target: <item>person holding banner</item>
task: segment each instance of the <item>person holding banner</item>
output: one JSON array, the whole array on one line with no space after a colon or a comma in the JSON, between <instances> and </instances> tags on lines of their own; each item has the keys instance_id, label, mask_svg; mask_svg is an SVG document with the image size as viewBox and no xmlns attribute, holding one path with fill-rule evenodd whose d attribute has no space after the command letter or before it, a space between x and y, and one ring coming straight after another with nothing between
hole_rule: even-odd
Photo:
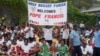
<instances>
[{"instance_id":1,"label":"person holding banner","mask_svg":"<svg viewBox=\"0 0 100 56\"><path fill-rule=\"evenodd\" d=\"M65 42L68 46L69 44L69 35L70 29L68 24L65 25L60 29L61 31L62 40L63 38Z\"/></svg>"},{"instance_id":2,"label":"person holding banner","mask_svg":"<svg viewBox=\"0 0 100 56\"><path fill-rule=\"evenodd\" d=\"M52 40L53 38L52 33L53 35L52 31L53 33L53 27L49 26L45 26L43 29L44 35L45 40L48 42L49 42L50 46L52 44Z\"/></svg>"},{"instance_id":3,"label":"person holding banner","mask_svg":"<svg viewBox=\"0 0 100 56\"><path fill-rule=\"evenodd\" d=\"M34 29L31 25L27 23L24 29L25 34L25 38L29 39L27 38L33 38L34 36L34 32L33 34Z\"/></svg>"},{"instance_id":4,"label":"person holding banner","mask_svg":"<svg viewBox=\"0 0 100 56\"><path fill-rule=\"evenodd\" d=\"M60 32L60 28L56 26L55 28L54 26L53 33L53 38L59 41L61 39Z\"/></svg>"}]
</instances>

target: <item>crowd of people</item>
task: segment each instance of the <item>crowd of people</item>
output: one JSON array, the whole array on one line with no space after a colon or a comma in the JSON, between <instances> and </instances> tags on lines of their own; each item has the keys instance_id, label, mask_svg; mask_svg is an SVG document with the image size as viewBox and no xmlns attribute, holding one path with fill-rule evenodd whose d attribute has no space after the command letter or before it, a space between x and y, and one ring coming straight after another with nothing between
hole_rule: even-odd
<instances>
[{"instance_id":1,"label":"crowd of people","mask_svg":"<svg viewBox=\"0 0 100 56\"><path fill-rule=\"evenodd\" d=\"M7 26L2 24L0 24L0 55L5 56L100 56L100 41L99 43L100 39L100 23L99 23L96 25L90 28L86 28L84 22L82 22L79 24L76 22L71 22L73 21L69 22L62 26L38 26L26 23L20 26L20 25L11 26Z\"/></svg>"}]
</instances>

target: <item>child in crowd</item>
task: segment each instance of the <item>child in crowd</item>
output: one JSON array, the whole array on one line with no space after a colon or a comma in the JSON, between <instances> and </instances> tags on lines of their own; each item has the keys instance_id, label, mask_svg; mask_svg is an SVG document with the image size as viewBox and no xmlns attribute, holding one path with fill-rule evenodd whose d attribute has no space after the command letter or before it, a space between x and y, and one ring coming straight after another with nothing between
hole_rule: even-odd
<instances>
[{"instance_id":1,"label":"child in crowd","mask_svg":"<svg viewBox=\"0 0 100 56\"><path fill-rule=\"evenodd\" d=\"M59 42L57 38L53 38L52 42L55 43L56 47L58 47L58 44Z\"/></svg>"},{"instance_id":2,"label":"child in crowd","mask_svg":"<svg viewBox=\"0 0 100 56\"><path fill-rule=\"evenodd\" d=\"M60 31L59 27L55 27L53 30L53 34L52 34L54 38L58 38L56 39L60 40Z\"/></svg>"},{"instance_id":3,"label":"child in crowd","mask_svg":"<svg viewBox=\"0 0 100 56\"><path fill-rule=\"evenodd\" d=\"M31 51L31 53L35 54L35 56L39 56L39 53L41 50L39 43L36 43L36 44Z\"/></svg>"},{"instance_id":4,"label":"child in crowd","mask_svg":"<svg viewBox=\"0 0 100 56\"><path fill-rule=\"evenodd\" d=\"M82 52L83 56L92 56L93 54L93 50L91 40L89 40L87 44L86 42L84 43L83 44L81 47Z\"/></svg>"},{"instance_id":5,"label":"child in crowd","mask_svg":"<svg viewBox=\"0 0 100 56\"><path fill-rule=\"evenodd\" d=\"M1 50L2 54L7 54L8 50L8 48L5 41L4 43L3 41L3 44Z\"/></svg>"},{"instance_id":6,"label":"child in crowd","mask_svg":"<svg viewBox=\"0 0 100 56\"><path fill-rule=\"evenodd\" d=\"M41 47L41 51L39 55L42 56L50 56L49 49L48 45L46 45L46 41L45 40L42 42L43 44Z\"/></svg>"},{"instance_id":7,"label":"child in crowd","mask_svg":"<svg viewBox=\"0 0 100 56\"><path fill-rule=\"evenodd\" d=\"M88 46L88 56L92 56L93 55L93 51L92 42L90 39L88 42L87 48Z\"/></svg>"},{"instance_id":8,"label":"child in crowd","mask_svg":"<svg viewBox=\"0 0 100 56\"><path fill-rule=\"evenodd\" d=\"M20 48L17 44L17 40L16 39L12 41L12 44L10 50L10 55L13 56L18 56L19 55L21 50L20 49Z\"/></svg>"},{"instance_id":9,"label":"child in crowd","mask_svg":"<svg viewBox=\"0 0 100 56\"><path fill-rule=\"evenodd\" d=\"M88 52L87 54L88 50L87 52L87 43L85 43L87 42L83 43L81 47L82 53L83 56L87 56Z\"/></svg>"},{"instance_id":10,"label":"child in crowd","mask_svg":"<svg viewBox=\"0 0 100 56\"><path fill-rule=\"evenodd\" d=\"M49 49L49 50L51 54L51 56L57 56L57 52L58 50L55 43L53 42Z\"/></svg>"},{"instance_id":11,"label":"child in crowd","mask_svg":"<svg viewBox=\"0 0 100 56\"><path fill-rule=\"evenodd\" d=\"M61 44L58 48L59 54L59 56L69 56L69 49L67 45L64 44L66 43L62 40L61 39Z\"/></svg>"},{"instance_id":12,"label":"child in crowd","mask_svg":"<svg viewBox=\"0 0 100 56\"><path fill-rule=\"evenodd\" d=\"M23 51L22 55L25 56L29 56L29 52L31 49L31 47L28 42L28 39L24 39L24 43L21 47L21 48Z\"/></svg>"}]
</instances>

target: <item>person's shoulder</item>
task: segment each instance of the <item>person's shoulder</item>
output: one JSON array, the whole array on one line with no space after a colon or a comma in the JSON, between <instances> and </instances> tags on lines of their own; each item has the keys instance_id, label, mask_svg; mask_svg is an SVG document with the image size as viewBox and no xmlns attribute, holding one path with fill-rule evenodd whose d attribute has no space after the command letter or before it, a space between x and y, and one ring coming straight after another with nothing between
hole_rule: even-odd
<instances>
[{"instance_id":1,"label":"person's shoulder","mask_svg":"<svg viewBox=\"0 0 100 56\"><path fill-rule=\"evenodd\" d=\"M71 30L70 34L71 32L71 34L75 33L75 30Z\"/></svg>"},{"instance_id":2,"label":"person's shoulder","mask_svg":"<svg viewBox=\"0 0 100 56\"><path fill-rule=\"evenodd\" d=\"M65 45L63 46L67 47L69 46Z\"/></svg>"},{"instance_id":3,"label":"person's shoulder","mask_svg":"<svg viewBox=\"0 0 100 56\"><path fill-rule=\"evenodd\" d=\"M99 33L100 35L100 31L99 29Z\"/></svg>"}]
</instances>

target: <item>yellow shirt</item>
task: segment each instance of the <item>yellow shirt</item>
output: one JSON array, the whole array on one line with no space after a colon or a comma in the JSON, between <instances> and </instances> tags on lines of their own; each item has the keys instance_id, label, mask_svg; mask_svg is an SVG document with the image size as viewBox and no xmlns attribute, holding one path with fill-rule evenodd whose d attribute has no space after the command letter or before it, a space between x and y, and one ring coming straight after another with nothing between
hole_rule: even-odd
<instances>
[{"instance_id":1,"label":"yellow shirt","mask_svg":"<svg viewBox=\"0 0 100 56\"><path fill-rule=\"evenodd\" d=\"M40 38L38 37L34 38L36 39L36 43L38 43Z\"/></svg>"},{"instance_id":2,"label":"yellow shirt","mask_svg":"<svg viewBox=\"0 0 100 56\"><path fill-rule=\"evenodd\" d=\"M51 41L55 43L58 44L59 41L57 39L54 39Z\"/></svg>"}]
</instances>

